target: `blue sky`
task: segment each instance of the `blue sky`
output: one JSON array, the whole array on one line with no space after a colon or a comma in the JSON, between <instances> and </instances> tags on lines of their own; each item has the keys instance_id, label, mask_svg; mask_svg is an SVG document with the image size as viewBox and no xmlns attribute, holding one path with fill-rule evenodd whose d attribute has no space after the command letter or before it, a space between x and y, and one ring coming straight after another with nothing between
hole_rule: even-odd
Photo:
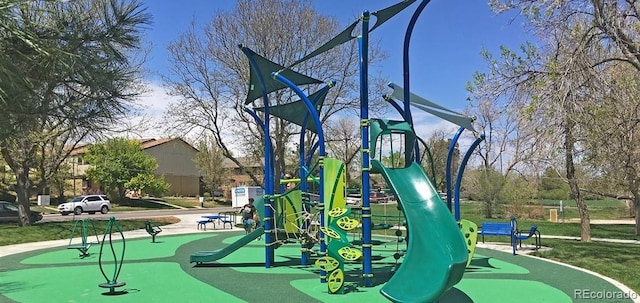
<instances>
[{"instance_id":1,"label":"blue sky","mask_svg":"<svg viewBox=\"0 0 640 303\"><path fill-rule=\"evenodd\" d=\"M479 54L484 47L496 54L501 44L515 49L527 39L519 21L510 22L513 15L497 15L490 10L486 0L433 0L427 6L416 25L411 41L410 58L411 88L412 92L452 109L462 111L466 105L467 94L465 87L475 71L486 71L486 65ZM218 10L228 10L234 8L235 0L184 0L180 1L160 0L145 0L145 5L153 16L154 22L147 31L148 38L154 45L149 58L148 67L154 74L148 75L149 81L159 84L159 75L167 72L168 64L166 46L180 34L186 30L193 19L199 24L209 21ZM380 39L389 57L381 67L382 75L392 82L402 84L402 46L406 27L413 12L417 6L417 2L372 33L373 39ZM319 11L335 17L345 26L354 20L363 10L376 11L397 3L400 0L317 0L313 3ZM150 110L159 110L168 100L158 92L153 92L154 100Z\"/></svg>"}]
</instances>

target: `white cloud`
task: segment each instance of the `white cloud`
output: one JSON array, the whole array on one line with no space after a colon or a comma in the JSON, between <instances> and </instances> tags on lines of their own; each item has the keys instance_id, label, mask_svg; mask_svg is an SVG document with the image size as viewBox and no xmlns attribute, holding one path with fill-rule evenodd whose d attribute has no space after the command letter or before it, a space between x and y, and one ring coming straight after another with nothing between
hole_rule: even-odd
<instances>
[{"instance_id":1,"label":"white cloud","mask_svg":"<svg viewBox=\"0 0 640 303\"><path fill-rule=\"evenodd\" d=\"M169 136L165 131L162 120L165 112L170 103L177 101L176 97L169 96L160 84L152 82L146 82L147 91L140 96L135 102L138 107L137 112L126 121L122 121L115 131L114 136L123 136L131 138L161 138ZM124 133L117 129L125 129Z\"/></svg>"},{"instance_id":2,"label":"white cloud","mask_svg":"<svg viewBox=\"0 0 640 303\"><path fill-rule=\"evenodd\" d=\"M155 118L159 120L162 116L166 110L169 104L177 101L177 98L167 94L165 89L158 83L151 82L147 83L147 87L148 91L141 95L138 100L141 105L145 108L145 113L151 117Z\"/></svg>"}]
</instances>

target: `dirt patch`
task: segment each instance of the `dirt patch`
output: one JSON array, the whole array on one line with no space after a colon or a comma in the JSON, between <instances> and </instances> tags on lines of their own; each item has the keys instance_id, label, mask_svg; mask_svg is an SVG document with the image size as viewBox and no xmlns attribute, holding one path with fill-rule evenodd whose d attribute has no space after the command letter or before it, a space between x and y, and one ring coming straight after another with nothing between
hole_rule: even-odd
<instances>
[{"instance_id":1,"label":"dirt patch","mask_svg":"<svg viewBox=\"0 0 640 303\"><path fill-rule=\"evenodd\" d=\"M167 216L169 217L155 217L150 220L148 219L133 219L131 220L143 222L150 221L151 221L157 224L162 225L166 225L173 224L181 222L179 218L171 216Z\"/></svg>"}]
</instances>

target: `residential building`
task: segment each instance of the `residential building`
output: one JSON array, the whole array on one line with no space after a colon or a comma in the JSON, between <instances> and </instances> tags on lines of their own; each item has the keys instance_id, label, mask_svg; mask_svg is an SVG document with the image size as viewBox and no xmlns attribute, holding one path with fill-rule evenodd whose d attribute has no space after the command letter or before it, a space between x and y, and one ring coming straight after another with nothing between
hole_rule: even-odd
<instances>
[{"instance_id":1,"label":"residential building","mask_svg":"<svg viewBox=\"0 0 640 303\"><path fill-rule=\"evenodd\" d=\"M143 151L149 155L156 159L158 166L155 172L155 176L164 176L165 181L170 185L169 191L166 195L189 196L196 196L200 194L200 173L194 160L198 150L181 138L164 138L162 139L144 139L140 141ZM88 145L77 146L71 153L69 160L72 172L70 191L72 191L72 195L77 195L94 186L85 176L86 170L90 167L91 163L85 163L82 157L88 150Z\"/></svg>"},{"instance_id":2,"label":"residential building","mask_svg":"<svg viewBox=\"0 0 640 303\"><path fill-rule=\"evenodd\" d=\"M229 177L228 181L222 187L225 197L231 197L231 188L235 187L246 186L258 186L261 184L255 184L255 183L244 170L251 170L251 172L261 179L263 178L263 164L244 158L239 159L245 166L243 170L231 160L224 158L223 165L227 171Z\"/></svg>"}]
</instances>

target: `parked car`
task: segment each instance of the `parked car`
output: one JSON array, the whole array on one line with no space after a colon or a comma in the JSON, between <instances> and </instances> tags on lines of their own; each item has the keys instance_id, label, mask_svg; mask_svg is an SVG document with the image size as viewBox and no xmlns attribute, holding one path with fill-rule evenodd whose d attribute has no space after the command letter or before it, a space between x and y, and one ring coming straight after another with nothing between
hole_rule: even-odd
<instances>
[{"instance_id":1,"label":"parked car","mask_svg":"<svg viewBox=\"0 0 640 303\"><path fill-rule=\"evenodd\" d=\"M346 204L351 205L360 205L361 201L361 199L360 194L355 194L351 193L346 195Z\"/></svg>"},{"instance_id":2,"label":"parked car","mask_svg":"<svg viewBox=\"0 0 640 303\"><path fill-rule=\"evenodd\" d=\"M370 202L373 203L385 203L390 202L391 198L390 196L389 196L383 192L371 192L370 195Z\"/></svg>"},{"instance_id":3,"label":"parked car","mask_svg":"<svg viewBox=\"0 0 640 303\"><path fill-rule=\"evenodd\" d=\"M385 194L386 193L380 192L371 192L369 198L370 203L387 203L393 200L393 196ZM347 204L353 204L357 205L361 203L361 195L358 193L349 193L346 198L347 200Z\"/></svg>"},{"instance_id":4,"label":"parked car","mask_svg":"<svg viewBox=\"0 0 640 303\"><path fill-rule=\"evenodd\" d=\"M105 195L84 195L76 197L69 202L60 204L58 207L58 211L63 215L67 215L73 212L75 215L79 215L85 212L91 214L98 212L105 214L111 209L111 203Z\"/></svg>"},{"instance_id":5,"label":"parked car","mask_svg":"<svg viewBox=\"0 0 640 303\"><path fill-rule=\"evenodd\" d=\"M19 222L19 211L17 206L12 203L5 201L0 201L0 222ZM40 212L29 210L29 214L33 222L41 221L43 217Z\"/></svg>"}]
</instances>

